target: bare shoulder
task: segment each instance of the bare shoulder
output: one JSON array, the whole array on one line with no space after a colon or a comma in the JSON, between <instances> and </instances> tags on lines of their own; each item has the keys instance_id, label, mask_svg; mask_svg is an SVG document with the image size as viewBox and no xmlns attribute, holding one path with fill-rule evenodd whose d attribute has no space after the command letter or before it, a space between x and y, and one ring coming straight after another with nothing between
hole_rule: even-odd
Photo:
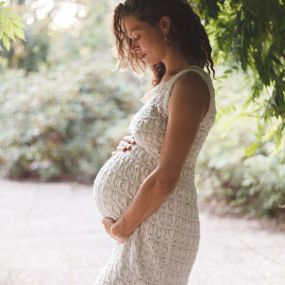
<instances>
[{"instance_id":1,"label":"bare shoulder","mask_svg":"<svg viewBox=\"0 0 285 285\"><path fill-rule=\"evenodd\" d=\"M203 78L198 74L194 72L189 71L181 75L176 81L173 88L172 93L169 99L168 107L169 111L174 105L178 105L178 106L193 109L194 107L196 111L200 110L202 117L205 115L208 110L209 106L210 98L210 93L209 88L207 84Z\"/></svg>"},{"instance_id":2,"label":"bare shoulder","mask_svg":"<svg viewBox=\"0 0 285 285\"><path fill-rule=\"evenodd\" d=\"M207 83L197 73L189 72L188 73L182 74L176 81L168 102L168 117L165 134L162 145L158 170L159 177L162 177L162 181L167 181L171 184L178 181L185 162L198 133L201 121L208 110L210 95Z\"/></svg>"}]
</instances>

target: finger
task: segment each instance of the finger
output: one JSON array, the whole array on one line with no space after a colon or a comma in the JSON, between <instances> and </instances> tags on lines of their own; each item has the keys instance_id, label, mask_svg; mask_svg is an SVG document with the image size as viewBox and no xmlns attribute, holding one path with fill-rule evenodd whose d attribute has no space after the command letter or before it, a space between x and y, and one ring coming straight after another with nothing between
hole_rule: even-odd
<instances>
[{"instance_id":1,"label":"finger","mask_svg":"<svg viewBox=\"0 0 285 285\"><path fill-rule=\"evenodd\" d=\"M133 147L130 145L126 146L118 145L117 147L117 151L125 151L130 149Z\"/></svg>"},{"instance_id":2,"label":"finger","mask_svg":"<svg viewBox=\"0 0 285 285\"><path fill-rule=\"evenodd\" d=\"M124 141L120 141L119 145L123 147L129 148L130 146L131 148L131 144Z\"/></svg>"},{"instance_id":3,"label":"finger","mask_svg":"<svg viewBox=\"0 0 285 285\"><path fill-rule=\"evenodd\" d=\"M117 221L110 217L104 217L102 220L103 223L108 224L112 224L116 222Z\"/></svg>"},{"instance_id":4,"label":"finger","mask_svg":"<svg viewBox=\"0 0 285 285\"><path fill-rule=\"evenodd\" d=\"M124 151L128 148L123 147L119 145L117 147L117 151Z\"/></svg>"},{"instance_id":5,"label":"finger","mask_svg":"<svg viewBox=\"0 0 285 285\"><path fill-rule=\"evenodd\" d=\"M115 223L113 222L116 222L116 220L110 217L104 217L105 220Z\"/></svg>"},{"instance_id":6,"label":"finger","mask_svg":"<svg viewBox=\"0 0 285 285\"><path fill-rule=\"evenodd\" d=\"M110 234L110 230L111 224L107 222L103 222L103 223L105 230L108 234Z\"/></svg>"},{"instance_id":7,"label":"finger","mask_svg":"<svg viewBox=\"0 0 285 285\"><path fill-rule=\"evenodd\" d=\"M135 144L135 142L134 137L131 136L127 136L127 141L131 144Z\"/></svg>"},{"instance_id":8,"label":"finger","mask_svg":"<svg viewBox=\"0 0 285 285\"><path fill-rule=\"evenodd\" d=\"M132 146L129 144L125 144L122 143L118 145L124 150L128 150L131 149Z\"/></svg>"},{"instance_id":9,"label":"finger","mask_svg":"<svg viewBox=\"0 0 285 285\"><path fill-rule=\"evenodd\" d=\"M110 218L108 217L103 217L102 220L102 222L109 222L110 220Z\"/></svg>"}]
</instances>

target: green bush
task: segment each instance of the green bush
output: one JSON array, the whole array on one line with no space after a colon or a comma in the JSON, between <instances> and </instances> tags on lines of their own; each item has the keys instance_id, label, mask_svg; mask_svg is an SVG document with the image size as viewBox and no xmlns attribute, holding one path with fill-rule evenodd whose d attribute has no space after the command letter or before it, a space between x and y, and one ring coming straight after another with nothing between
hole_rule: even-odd
<instances>
[{"instance_id":1,"label":"green bush","mask_svg":"<svg viewBox=\"0 0 285 285\"><path fill-rule=\"evenodd\" d=\"M25 76L23 71L17 70L10 71L2 77L0 89L1 96L0 101L0 176L19 179L28 177L39 178L44 181L54 180L66 178L74 178L80 181L90 182L104 162L111 154L120 139L126 134L130 116L140 105L138 98L143 95L137 86L137 78L129 78L111 70L107 63L105 67L99 62L81 60L58 67L54 70L48 71L43 71ZM99 65L101 69L93 67Z\"/></svg>"},{"instance_id":2,"label":"green bush","mask_svg":"<svg viewBox=\"0 0 285 285\"><path fill-rule=\"evenodd\" d=\"M217 116L215 124L209 134L198 159L196 171L197 185L200 202L217 214L222 214L246 215L250 217L265 217L282 216L285 212L279 205L285 204L285 175L284 171L285 153L283 143L285 136L276 142L274 134L279 122L270 124L266 129L260 124L262 113L252 105L247 105L247 95L251 92L252 80L251 76L245 76L243 72L238 71L225 78L220 76L218 81L214 81L216 92ZM226 66L216 66L217 73L222 75ZM262 104L264 98L256 100L256 104ZM269 96L265 92L262 97Z\"/></svg>"},{"instance_id":3,"label":"green bush","mask_svg":"<svg viewBox=\"0 0 285 285\"><path fill-rule=\"evenodd\" d=\"M256 124L256 119L241 119L232 126L231 131L226 134L222 134L221 129L222 121L216 124L209 135L199 158L197 166L197 183L200 189L199 193L201 200L209 202L214 201L217 212L226 213L245 214L249 216L256 216L260 217L271 216L276 216L284 212L284 209L279 206L285 204L285 170L284 166L285 158L285 152L277 153L273 142L268 141L262 144L255 154L251 156L247 155L248 150L243 148L253 143L255 139L254 135L254 128Z\"/></svg>"}]
</instances>

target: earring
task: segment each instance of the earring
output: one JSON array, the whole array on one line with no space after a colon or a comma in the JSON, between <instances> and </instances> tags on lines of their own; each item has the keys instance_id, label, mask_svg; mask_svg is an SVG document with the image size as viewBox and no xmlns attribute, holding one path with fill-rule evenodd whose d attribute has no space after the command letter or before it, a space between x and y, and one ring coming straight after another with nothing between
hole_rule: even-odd
<instances>
[{"instance_id":1,"label":"earring","mask_svg":"<svg viewBox=\"0 0 285 285\"><path fill-rule=\"evenodd\" d=\"M167 44L171 44L171 42L168 36L168 33L166 33L165 36L165 40Z\"/></svg>"}]
</instances>

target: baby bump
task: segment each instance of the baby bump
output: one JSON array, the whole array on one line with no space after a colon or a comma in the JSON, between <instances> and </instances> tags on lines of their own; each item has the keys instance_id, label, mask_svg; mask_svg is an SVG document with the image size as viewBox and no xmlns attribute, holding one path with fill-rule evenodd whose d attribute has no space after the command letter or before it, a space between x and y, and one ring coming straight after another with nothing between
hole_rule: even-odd
<instances>
[{"instance_id":1,"label":"baby bump","mask_svg":"<svg viewBox=\"0 0 285 285\"><path fill-rule=\"evenodd\" d=\"M141 151L136 147L130 151L124 152L118 152L108 159L98 173L94 181L93 188L93 195L99 211L104 216L112 217L117 220L129 206L143 181L151 172L153 167L151 165L140 162L141 155L137 156Z\"/></svg>"}]
</instances>

